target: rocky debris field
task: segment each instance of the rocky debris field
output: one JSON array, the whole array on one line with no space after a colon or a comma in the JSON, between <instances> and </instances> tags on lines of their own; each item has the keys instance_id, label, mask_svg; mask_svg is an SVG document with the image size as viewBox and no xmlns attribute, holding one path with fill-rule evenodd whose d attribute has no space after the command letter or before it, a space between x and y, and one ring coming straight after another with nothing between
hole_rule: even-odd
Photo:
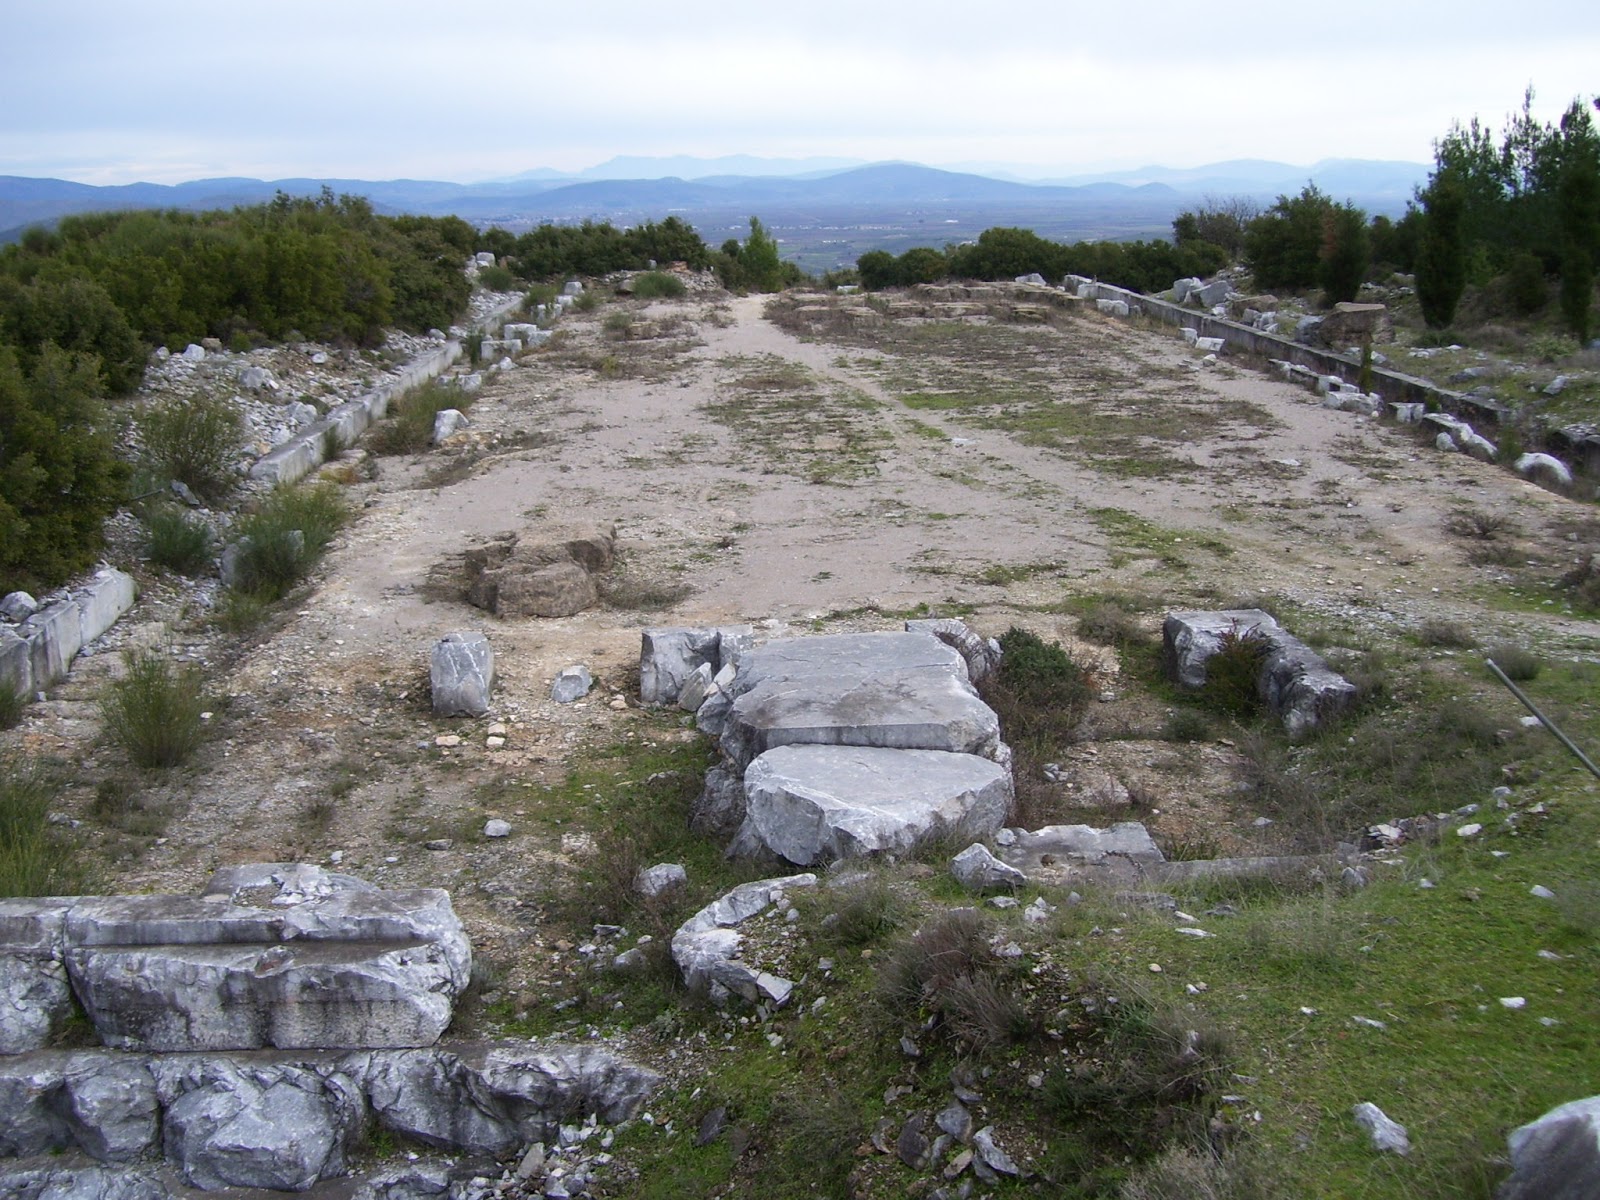
<instances>
[{"instance_id":1,"label":"rocky debris field","mask_svg":"<svg viewBox=\"0 0 1600 1200\"><path fill-rule=\"evenodd\" d=\"M1049 1169L1050 1148L1012 1100L1043 1088L1056 1050L992 1060L934 1049L935 1033L908 1028L898 1067L862 1130L835 1131L821 1101L801 1114L718 1074L725 1059L757 1072L845 1071L853 1007L875 968L869 951L817 923L854 906L859 879L794 890L739 931L784 992L712 1010L640 998L669 975L679 924L742 879L711 837L655 830L641 802L686 816L714 755L687 712L641 701L640 640L645 628L749 626L756 646L790 635L897 631L907 618L960 616L984 638L1018 626L1068 650L1093 685L1075 737L1045 762L1018 755L1017 827L1140 821L1171 859L1297 851L1280 815L1264 817L1242 733L1217 723L1191 741L1171 736L1176 700L1116 646L1083 636L1078 618L1110 598L1147 641L1170 610L1265 608L1341 665L1375 645L1408 647L1423 678L1448 676L1473 646L1515 641L1574 668L1600 661L1600 628L1553 585L1596 545L1593 509L1373 418L1324 408L1314 396L1226 358L1210 364L1179 339L1074 309L1036 314L978 304L900 312L871 296L738 297L698 290L677 303L614 298L587 313L569 309L556 335L483 382L464 429L423 454L378 458L355 446L329 467L358 511L310 583L251 634L225 634L212 620L216 583L181 581L134 563L142 601L4 741L60 779L57 809L101 893L197 892L214 870L246 862L313 862L388 888L447 888L474 948L475 973L449 1037L559 1036L600 1042L662 1074L663 1089L582 1184L596 1195L643 1194L639 1171L684 1171L681 1148L702 1141L732 1154L712 1185L686 1173L676 1194L756 1194L762 1172L794 1171L776 1126L837 1138L856 1195L973 1195ZM119 648L158 645L206 670L209 738L192 765L168 773L133 772L101 738L95 696L119 668ZM1064 946L1092 937L1117 959L1125 942L1116 900L1052 890L1013 910L980 901L983 922L984 962L1031 964L1022 991L1058 997L1057 1044L1094 1023ZM270 373L248 406L264 443L383 364L299 346L193 363L176 355L151 373L154 390L243 387L241 367ZM471 601L468 567L507 545L546 545L596 525L615 531L614 556L584 576L584 607L559 617ZM497 680L481 717L437 717L430 702L429 655L439 639L463 631L487 635ZM560 1146L539 1157L477 1166L479 1193L563 1195ZM627 901L641 851L682 846L689 884L658 905ZM973 905L941 890L946 856L901 858L888 885L931 913ZM647 982L611 988L612 964L635 949ZM1257 1102L1241 1099L1221 1117L1232 1138ZM1176 981L1204 991L1203 969L1168 964Z\"/></svg>"}]
</instances>

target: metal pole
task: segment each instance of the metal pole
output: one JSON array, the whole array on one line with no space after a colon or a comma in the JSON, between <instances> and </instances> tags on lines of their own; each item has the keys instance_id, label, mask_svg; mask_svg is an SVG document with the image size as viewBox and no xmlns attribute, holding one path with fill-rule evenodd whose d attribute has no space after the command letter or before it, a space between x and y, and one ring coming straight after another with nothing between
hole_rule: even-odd
<instances>
[{"instance_id":1,"label":"metal pole","mask_svg":"<svg viewBox=\"0 0 1600 1200\"><path fill-rule=\"evenodd\" d=\"M1563 732L1544 714L1540 711L1523 691L1513 682L1493 660L1485 658L1486 663L1489 668L1512 692L1531 713L1565 746L1570 750L1591 773L1600 779L1600 768Z\"/></svg>"}]
</instances>

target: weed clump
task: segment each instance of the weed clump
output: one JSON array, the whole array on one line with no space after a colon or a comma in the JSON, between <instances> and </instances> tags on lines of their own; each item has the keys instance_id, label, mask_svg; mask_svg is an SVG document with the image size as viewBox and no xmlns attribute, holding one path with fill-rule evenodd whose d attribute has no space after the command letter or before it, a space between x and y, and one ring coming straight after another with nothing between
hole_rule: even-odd
<instances>
[{"instance_id":1,"label":"weed clump","mask_svg":"<svg viewBox=\"0 0 1600 1200\"><path fill-rule=\"evenodd\" d=\"M239 523L234 589L268 602L279 599L310 571L349 516L345 497L335 484L323 483L304 488L282 487L275 489L255 512Z\"/></svg>"},{"instance_id":2,"label":"weed clump","mask_svg":"<svg viewBox=\"0 0 1600 1200\"><path fill-rule=\"evenodd\" d=\"M1575 607L1587 612L1600 611L1600 553L1590 557L1580 565L1565 573L1558 581L1558 586L1569 593Z\"/></svg>"},{"instance_id":3,"label":"weed clump","mask_svg":"<svg viewBox=\"0 0 1600 1200\"><path fill-rule=\"evenodd\" d=\"M471 393L434 382L399 397L390 406L387 419L376 425L369 434L367 443L374 453L387 456L425 451L431 442L435 418L439 412L452 408L465 411L472 402Z\"/></svg>"},{"instance_id":4,"label":"weed clump","mask_svg":"<svg viewBox=\"0 0 1600 1200\"><path fill-rule=\"evenodd\" d=\"M987 919L971 908L945 911L890 951L879 978L879 1002L893 1024L920 1023L926 1017L958 1046L979 1053L1001 1045L1028 1040L1037 1035L1041 1025L1026 1003L1015 977L1016 966L996 954L991 944L993 930Z\"/></svg>"},{"instance_id":5,"label":"weed clump","mask_svg":"<svg viewBox=\"0 0 1600 1200\"><path fill-rule=\"evenodd\" d=\"M674 275L659 271L652 271L636 276L632 282L632 295L642 299L678 299L686 295L687 289L683 281Z\"/></svg>"},{"instance_id":6,"label":"weed clump","mask_svg":"<svg viewBox=\"0 0 1600 1200\"><path fill-rule=\"evenodd\" d=\"M48 811L54 792L39 773L9 761L0 761L0 897L39 896L71 892L73 855L48 821Z\"/></svg>"},{"instance_id":7,"label":"weed clump","mask_svg":"<svg viewBox=\"0 0 1600 1200\"><path fill-rule=\"evenodd\" d=\"M125 675L109 684L99 703L105 734L123 749L135 765L148 769L177 766L189 758L202 742L204 698L201 692L201 676L197 667L176 667L164 653L149 649L125 654Z\"/></svg>"},{"instance_id":8,"label":"weed clump","mask_svg":"<svg viewBox=\"0 0 1600 1200\"><path fill-rule=\"evenodd\" d=\"M1205 661L1206 679L1200 694L1207 705L1217 711L1236 718L1247 718L1259 712L1263 704L1259 679L1270 649L1268 638L1254 627L1241 628L1237 624L1220 634L1218 649Z\"/></svg>"},{"instance_id":9,"label":"weed clump","mask_svg":"<svg viewBox=\"0 0 1600 1200\"><path fill-rule=\"evenodd\" d=\"M162 507L151 513L146 522L148 533L146 552L152 563L184 576L194 576L210 568L213 556L213 536L209 524L200 518L170 507Z\"/></svg>"},{"instance_id":10,"label":"weed clump","mask_svg":"<svg viewBox=\"0 0 1600 1200\"><path fill-rule=\"evenodd\" d=\"M1516 682L1526 682L1535 679L1540 673L1543 665L1541 659L1535 654L1522 646L1511 643L1500 643L1489 650L1488 656L1504 673L1507 677Z\"/></svg>"},{"instance_id":11,"label":"weed clump","mask_svg":"<svg viewBox=\"0 0 1600 1200\"><path fill-rule=\"evenodd\" d=\"M240 409L229 400L204 395L166 401L147 410L137 422L146 460L153 472L166 479L181 481L202 500L217 501L231 494L238 481L237 460L245 439Z\"/></svg>"},{"instance_id":12,"label":"weed clump","mask_svg":"<svg viewBox=\"0 0 1600 1200\"><path fill-rule=\"evenodd\" d=\"M1120 647L1141 640L1142 636L1136 617L1120 605L1109 601L1104 601L1095 604L1078 619L1077 632L1080 637L1098 644Z\"/></svg>"}]
</instances>

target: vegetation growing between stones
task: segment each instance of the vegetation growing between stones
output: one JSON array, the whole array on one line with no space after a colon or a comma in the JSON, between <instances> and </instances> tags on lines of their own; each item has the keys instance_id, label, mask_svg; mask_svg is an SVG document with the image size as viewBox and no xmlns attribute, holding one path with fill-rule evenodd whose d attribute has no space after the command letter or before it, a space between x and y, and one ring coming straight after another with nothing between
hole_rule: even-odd
<instances>
[{"instance_id":1,"label":"vegetation growing between stones","mask_svg":"<svg viewBox=\"0 0 1600 1200\"><path fill-rule=\"evenodd\" d=\"M431 381L396 398L390 403L386 417L369 430L366 436L366 444L373 453L385 456L423 452L431 443L435 420L438 413L447 409L468 410L474 398L471 392Z\"/></svg>"},{"instance_id":2,"label":"vegetation growing between stones","mask_svg":"<svg viewBox=\"0 0 1600 1200\"><path fill-rule=\"evenodd\" d=\"M276 488L236 526L237 574L233 590L260 601L270 602L280 599L313 569L331 540L349 518L347 501L337 485L325 482L309 486Z\"/></svg>"},{"instance_id":3,"label":"vegetation growing between stones","mask_svg":"<svg viewBox=\"0 0 1600 1200\"><path fill-rule=\"evenodd\" d=\"M146 521L148 536L145 552L152 563L185 576L197 576L212 565L214 540L210 526L205 520L170 505L159 505L147 514Z\"/></svg>"},{"instance_id":4,"label":"vegetation growing between stones","mask_svg":"<svg viewBox=\"0 0 1600 1200\"><path fill-rule=\"evenodd\" d=\"M55 792L35 764L30 766L8 758L0 760L0 897L21 897L69 894L79 874L73 849L47 820Z\"/></svg>"},{"instance_id":5,"label":"vegetation growing between stones","mask_svg":"<svg viewBox=\"0 0 1600 1200\"><path fill-rule=\"evenodd\" d=\"M105 736L122 748L134 765L144 768L168 768L183 764L198 748L205 732L202 717L206 702L202 693L203 677L197 666L176 666L169 655L159 650L149 649L126 653L123 675L107 684L99 705Z\"/></svg>"},{"instance_id":6,"label":"vegetation growing between stones","mask_svg":"<svg viewBox=\"0 0 1600 1200\"><path fill-rule=\"evenodd\" d=\"M212 503L225 499L239 483L238 461L245 439L241 411L235 403L219 396L204 394L178 399L168 399L150 407L137 420L145 465L158 484L173 481L184 483L198 498Z\"/></svg>"}]
</instances>

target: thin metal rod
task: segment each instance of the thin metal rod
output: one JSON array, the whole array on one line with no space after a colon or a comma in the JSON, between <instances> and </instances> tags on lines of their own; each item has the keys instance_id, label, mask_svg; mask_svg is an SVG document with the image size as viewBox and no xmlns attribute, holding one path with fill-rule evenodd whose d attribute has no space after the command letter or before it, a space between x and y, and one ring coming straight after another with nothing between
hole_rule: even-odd
<instances>
[{"instance_id":1,"label":"thin metal rod","mask_svg":"<svg viewBox=\"0 0 1600 1200\"><path fill-rule=\"evenodd\" d=\"M1600 769L1563 731L1558 728L1504 672L1492 659L1485 659L1487 666L1511 691L1521 702L1564 746L1570 750L1591 773L1600 779Z\"/></svg>"}]
</instances>

